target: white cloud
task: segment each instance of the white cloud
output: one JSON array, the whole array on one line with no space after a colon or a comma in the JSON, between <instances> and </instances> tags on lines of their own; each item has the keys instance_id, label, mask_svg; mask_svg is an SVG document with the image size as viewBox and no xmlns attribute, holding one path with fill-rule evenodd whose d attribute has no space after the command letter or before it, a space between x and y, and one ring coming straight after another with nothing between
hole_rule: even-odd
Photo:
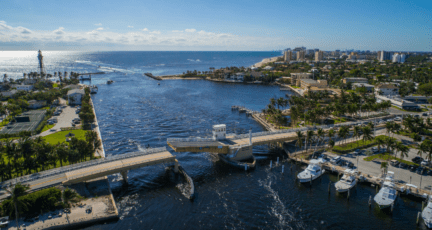
<instances>
[{"instance_id":1,"label":"white cloud","mask_svg":"<svg viewBox=\"0 0 432 230\"><path fill-rule=\"evenodd\" d=\"M196 32L196 29L185 29L185 32Z\"/></svg>"},{"instance_id":2,"label":"white cloud","mask_svg":"<svg viewBox=\"0 0 432 230\"><path fill-rule=\"evenodd\" d=\"M126 26L129 28L133 28L133 26Z\"/></svg>"},{"instance_id":3,"label":"white cloud","mask_svg":"<svg viewBox=\"0 0 432 230\"><path fill-rule=\"evenodd\" d=\"M65 29L63 27L59 27L58 29L53 31L54 34L61 35L66 33L63 31Z\"/></svg>"},{"instance_id":4,"label":"white cloud","mask_svg":"<svg viewBox=\"0 0 432 230\"><path fill-rule=\"evenodd\" d=\"M188 29L189 33L185 33L185 30L174 30L162 33L160 30L151 31L147 28L139 30L127 32L114 32L104 27L86 31L69 31L65 32L65 28L61 27L55 30L49 31L33 30L22 27L14 27L7 25L5 21L0 21L0 47L15 49L5 44L12 42L26 44L30 46L50 44L50 47L58 47L66 49L71 47L86 49L86 47L106 47L106 49L122 49L119 47L132 47L129 49L170 50L174 50L178 49L185 50L192 50L196 49L207 50L266 50L263 48L278 46L285 47L287 43L287 39L277 38L240 36L227 33L218 33L203 31L197 31L193 29Z\"/></svg>"},{"instance_id":5,"label":"white cloud","mask_svg":"<svg viewBox=\"0 0 432 230\"><path fill-rule=\"evenodd\" d=\"M32 31L26 28L22 27L17 27L16 30L17 30L21 33L24 34L28 34L32 33Z\"/></svg>"},{"instance_id":6,"label":"white cloud","mask_svg":"<svg viewBox=\"0 0 432 230\"><path fill-rule=\"evenodd\" d=\"M100 27L96 29L96 30L100 31L105 29L102 27Z\"/></svg>"},{"instance_id":7,"label":"white cloud","mask_svg":"<svg viewBox=\"0 0 432 230\"><path fill-rule=\"evenodd\" d=\"M97 23L99 24L93 24L96 26L102 26L102 23Z\"/></svg>"}]
</instances>

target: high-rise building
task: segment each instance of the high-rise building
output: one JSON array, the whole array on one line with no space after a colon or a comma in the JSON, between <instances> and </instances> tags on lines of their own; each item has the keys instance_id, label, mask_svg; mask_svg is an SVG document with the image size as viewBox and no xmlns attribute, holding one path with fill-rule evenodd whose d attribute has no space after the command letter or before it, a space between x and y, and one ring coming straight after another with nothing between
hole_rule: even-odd
<instances>
[{"instance_id":1,"label":"high-rise building","mask_svg":"<svg viewBox=\"0 0 432 230\"><path fill-rule=\"evenodd\" d=\"M287 62L291 61L292 57L292 53L293 54L291 50L288 50L284 52L284 61Z\"/></svg>"},{"instance_id":2,"label":"high-rise building","mask_svg":"<svg viewBox=\"0 0 432 230\"><path fill-rule=\"evenodd\" d=\"M315 54L315 61L318 62L323 60L323 51L316 51Z\"/></svg>"},{"instance_id":3,"label":"high-rise building","mask_svg":"<svg viewBox=\"0 0 432 230\"><path fill-rule=\"evenodd\" d=\"M405 62L406 56L405 54L400 54L400 62L403 63Z\"/></svg>"},{"instance_id":4,"label":"high-rise building","mask_svg":"<svg viewBox=\"0 0 432 230\"><path fill-rule=\"evenodd\" d=\"M319 51L319 49L317 48L315 48L314 51L315 52Z\"/></svg>"},{"instance_id":5,"label":"high-rise building","mask_svg":"<svg viewBox=\"0 0 432 230\"><path fill-rule=\"evenodd\" d=\"M391 60L391 52L383 51L379 51L378 54L378 60L383 62L383 61L387 60Z\"/></svg>"},{"instance_id":6,"label":"high-rise building","mask_svg":"<svg viewBox=\"0 0 432 230\"><path fill-rule=\"evenodd\" d=\"M305 52L303 49L302 51L298 51L297 54L297 61L304 60L305 58Z\"/></svg>"},{"instance_id":7,"label":"high-rise building","mask_svg":"<svg viewBox=\"0 0 432 230\"><path fill-rule=\"evenodd\" d=\"M306 51L306 55L313 55L314 54L314 50L313 49L309 49L307 50Z\"/></svg>"},{"instance_id":8,"label":"high-rise building","mask_svg":"<svg viewBox=\"0 0 432 230\"><path fill-rule=\"evenodd\" d=\"M305 51L306 49L306 47L297 47L292 51L297 51L295 52L301 51Z\"/></svg>"},{"instance_id":9,"label":"high-rise building","mask_svg":"<svg viewBox=\"0 0 432 230\"><path fill-rule=\"evenodd\" d=\"M395 63L395 62L399 63L400 61L400 55L398 53L394 53L396 54L393 54L392 58L392 62Z\"/></svg>"}]
</instances>

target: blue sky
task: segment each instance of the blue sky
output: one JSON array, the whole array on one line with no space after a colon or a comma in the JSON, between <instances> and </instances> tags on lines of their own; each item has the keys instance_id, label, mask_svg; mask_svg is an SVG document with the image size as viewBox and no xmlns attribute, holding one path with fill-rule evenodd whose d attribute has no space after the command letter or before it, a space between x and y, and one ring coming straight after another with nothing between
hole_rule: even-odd
<instances>
[{"instance_id":1,"label":"blue sky","mask_svg":"<svg viewBox=\"0 0 432 230\"><path fill-rule=\"evenodd\" d=\"M432 1L362 0L351 1L319 0L301 1L297 0L249 1L222 0L216 1L197 1L193 0L173 1L160 0L152 1L106 0L102 1L88 0L61 1L55 0L1 0L0 5L0 50L30 50L34 49L57 50L252 50L275 50L298 46L303 46L325 50L344 49L420 51L431 51L431 16Z\"/></svg>"}]
</instances>

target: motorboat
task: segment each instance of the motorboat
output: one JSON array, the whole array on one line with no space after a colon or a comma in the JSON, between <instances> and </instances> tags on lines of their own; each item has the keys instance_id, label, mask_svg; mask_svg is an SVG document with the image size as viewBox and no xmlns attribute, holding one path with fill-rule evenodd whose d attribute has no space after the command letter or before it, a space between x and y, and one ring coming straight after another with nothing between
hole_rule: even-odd
<instances>
[{"instance_id":1,"label":"motorboat","mask_svg":"<svg viewBox=\"0 0 432 230\"><path fill-rule=\"evenodd\" d=\"M336 191L341 193L346 192L352 188L357 184L357 180L355 176L350 173L346 172L342 177L335 185Z\"/></svg>"},{"instance_id":2,"label":"motorboat","mask_svg":"<svg viewBox=\"0 0 432 230\"><path fill-rule=\"evenodd\" d=\"M115 81L112 80L109 80L108 79L107 84L111 84Z\"/></svg>"},{"instance_id":3,"label":"motorboat","mask_svg":"<svg viewBox=\"0 0 432 230\"><path fill-rule=\"evenodd\" d=\"M423 210L421 215L423 219L425 224L428 228L432 228L432 202L431 198L428 199L428 203L427 205Z\"/></svg>"},{"instance_id":4,"label":"motorboat","mask_svg":"<svg viewBox=\"0 0 432 230\"><path fill-rule=\"evenodd\" d=\"M333 165L337 165L341 160L341 157L339 156L335 156L337 157L331 158L330 163L335 164Z\"/></svg>"},{"instance_id":5,"label":"motorboat","mask_svg":"<svg viewBox=\"0 0 432 230\"><path fill-rule=\"evenodd\" d=\"M318 160L311 160L310 163L306 169L298 174L297 177L301 183L304 183L309 182L318 178L326 171L321 168L321 167Z\"/></svg>"},{"instance_id":6,"label":"motorboat","mask_svg":"<svg viewBox=\"0 0 432 230\"><path fill-rule=\"evenodd\" d=\"M96 94L98 91L98 87L94 85L90 87L90 93L92 94Z\"/></svg>"},{"instance_id":7,"label":"motorboat","mask_svg":"<svg viewBox=\"0 0 432 230\"><path fill-rule=\"evenodd\" d=\"M395 185L393 181L394 176L394 172L388 171L387 175L385 179L382 187L379 192L375 195L374 200L376 204L381 208L379 209L384 209L392 206L394 203L396 199L396 192Z\"/></svg>"}]
</instances>

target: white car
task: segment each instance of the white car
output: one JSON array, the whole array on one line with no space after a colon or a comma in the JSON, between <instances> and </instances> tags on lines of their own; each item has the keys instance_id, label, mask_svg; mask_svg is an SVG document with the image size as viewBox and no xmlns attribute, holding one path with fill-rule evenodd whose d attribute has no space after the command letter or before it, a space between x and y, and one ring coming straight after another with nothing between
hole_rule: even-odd
<instances>
[{"instance_id":1,"label":"white car","mask_svg":"<svg viewBox=\"0 0 432 230\"><path fill-rule=\"evenodd\" d=\"M399 117L397 117L393 120L397 121L401 121L403 119Z\"/></svg>"},{"instance_id":2,"label":"white car","mask_svg":"<svg viewBox=\"0 0 432 230\"><path fill-rule=\"evenodd\" d=\"M376 147L374 147L371 149L374 153L378 152L378 148Z\"/></svg>"}]
</instances>

